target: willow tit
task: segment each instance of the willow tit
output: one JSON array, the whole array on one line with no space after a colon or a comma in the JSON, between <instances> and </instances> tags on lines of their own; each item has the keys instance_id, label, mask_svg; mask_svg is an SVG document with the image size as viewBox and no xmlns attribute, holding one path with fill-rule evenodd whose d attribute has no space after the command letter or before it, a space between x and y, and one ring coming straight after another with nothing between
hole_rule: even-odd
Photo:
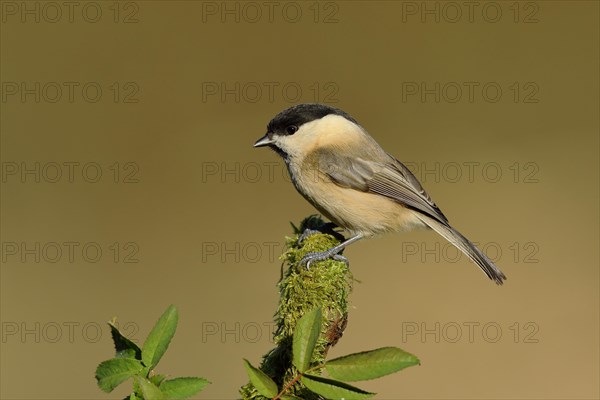
<instances>
[{"instance_id":1,"label":"willow tit","mask_svg":"<svg viewBox=\"0 0 600 400\"><path fill-rule=\"evenodd\" d=\"M266 134L255 143L254 147L268 146L283 157L294 185L298 192L325 216L338 226L350 232L352 237L335 247L323 252L309 254L301 261L309 266L310 262L331 258L344 259L339 254L346 246L363 238L389 232L399 232L422 228L431 228L455 246L482 269L488 277L500 285L506 277L485 254L459 232L451 227L447 219L408 168L383 150L379 145L354 118L342 110L319 104L301 104L289 108L276 115L268 124Z\"/></svg>"}]
</instances>

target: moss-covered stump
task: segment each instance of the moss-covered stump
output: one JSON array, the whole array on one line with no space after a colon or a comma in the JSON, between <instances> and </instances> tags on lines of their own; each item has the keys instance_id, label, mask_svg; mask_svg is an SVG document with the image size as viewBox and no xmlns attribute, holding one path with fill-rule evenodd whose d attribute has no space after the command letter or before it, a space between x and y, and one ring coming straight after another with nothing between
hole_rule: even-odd
<instances>
[{"instance_id":1,"label":"moss-covered stump","mask_svg":"<svg viewBox=\"0 0 600 400\"><path fill-rule=\"evenodd\" d=\"M348 267L344 262L332 260L313 262L308 269L304 265L300 266L300 261L307 253L324 251L339 244L339 239L330 234L317 233L306 238L299 245L298 238L305 229L318 229L324 225L320 218L312 216L301 222L300 229L295 229L293 237L287 237L287 249L281 257L287 268L278 286L280 293L280 301L275 315L276 329L274 335L275 348L264 356L260 368L276 382L280 389L287 386L297 373L292 363L292 340L297 321L307 312L317 307L322 307L324 320L321 338L319 339L311 364L321 364L325 359L329 348L334 345L342 335L346 325L348 312L348 297L352 287L352 277ZM286 393L308 400L319 399L317 395L307 390L300 382L295 382ZM265 399L250 383L239 389L243 400L254 399Z\"/></svg>"}]
</instances>

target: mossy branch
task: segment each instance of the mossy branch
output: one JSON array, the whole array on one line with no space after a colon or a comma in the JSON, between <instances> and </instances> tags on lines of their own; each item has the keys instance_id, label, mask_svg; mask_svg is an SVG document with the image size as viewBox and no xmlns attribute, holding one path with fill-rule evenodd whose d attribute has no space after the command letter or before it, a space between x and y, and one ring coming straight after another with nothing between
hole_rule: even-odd
<instances>
[{"instance_id":1,"label":"mossy branch","mask_svg":"<svg viewBox=\"0 0 600 400\"><path fill-rule=\"evenodd\" d=\"M346 326L348 315L348 297L351 291L353 279L348 267L344 262L332 260L311 263L310 269L300 265L300 261L307 253L324 251L339 244L339 235L317 233L306 238L299 245L298 238L305 229L319 229L325 225L319 217L311 216L302 221L299 229L294 227L294 236L286 238L287 248L281 257L287 267L278 285L280 300L275 316L276 328L274 335L275 348L265 355L259 368L280 387L288 387L286 394L309 400L322 398L305 388L298 378L298 372L292 364L292 339L298 320L306 313L318 307L323 310L323 320L322 331L311 360L311 365L321 365L325 360L328 351L341 337ZM239 390L244 400L265 399L250 382Z\"/></svg>"}]
</instances>

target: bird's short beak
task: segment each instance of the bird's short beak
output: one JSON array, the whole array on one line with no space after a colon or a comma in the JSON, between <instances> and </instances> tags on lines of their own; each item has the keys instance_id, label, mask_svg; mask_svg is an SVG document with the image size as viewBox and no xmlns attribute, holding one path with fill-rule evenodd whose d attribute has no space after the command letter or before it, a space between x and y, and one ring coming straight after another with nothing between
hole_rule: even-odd
<instances>
[{"instance_id":1,"label":"bird's short beak","mask_svg":"<svg viewBox=\"0 0 600 400\"><path fill-rule=\"evenodd\" d=\"M261 147L269 145L275 142L267 135L269 134L265 134L265 135L255 142L254 146L252 147Z\"/></svg>"}]
</instances>

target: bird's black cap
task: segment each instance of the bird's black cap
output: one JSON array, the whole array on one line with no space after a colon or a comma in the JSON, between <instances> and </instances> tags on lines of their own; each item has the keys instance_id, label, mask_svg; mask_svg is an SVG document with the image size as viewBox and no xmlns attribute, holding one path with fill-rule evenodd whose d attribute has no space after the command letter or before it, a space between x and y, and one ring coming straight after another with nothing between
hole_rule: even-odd
<instances>
[{"instance_id":1,"label":"bird's black cap","mask_svg":"<svg viewBox=\"0 0 600 400\"><path fill-rule=\"evenodd\" d=\"M357 124L358 124L356 120L344 111L333 107L321 104L314 103L312 104L299 104L282 111L273 118L269 123L267 127L267 132L269 133L286 134L286 128L292 125L299 127L304 124L324 117L331 114L339 115Z\"/></svg>"}]
</instances>

